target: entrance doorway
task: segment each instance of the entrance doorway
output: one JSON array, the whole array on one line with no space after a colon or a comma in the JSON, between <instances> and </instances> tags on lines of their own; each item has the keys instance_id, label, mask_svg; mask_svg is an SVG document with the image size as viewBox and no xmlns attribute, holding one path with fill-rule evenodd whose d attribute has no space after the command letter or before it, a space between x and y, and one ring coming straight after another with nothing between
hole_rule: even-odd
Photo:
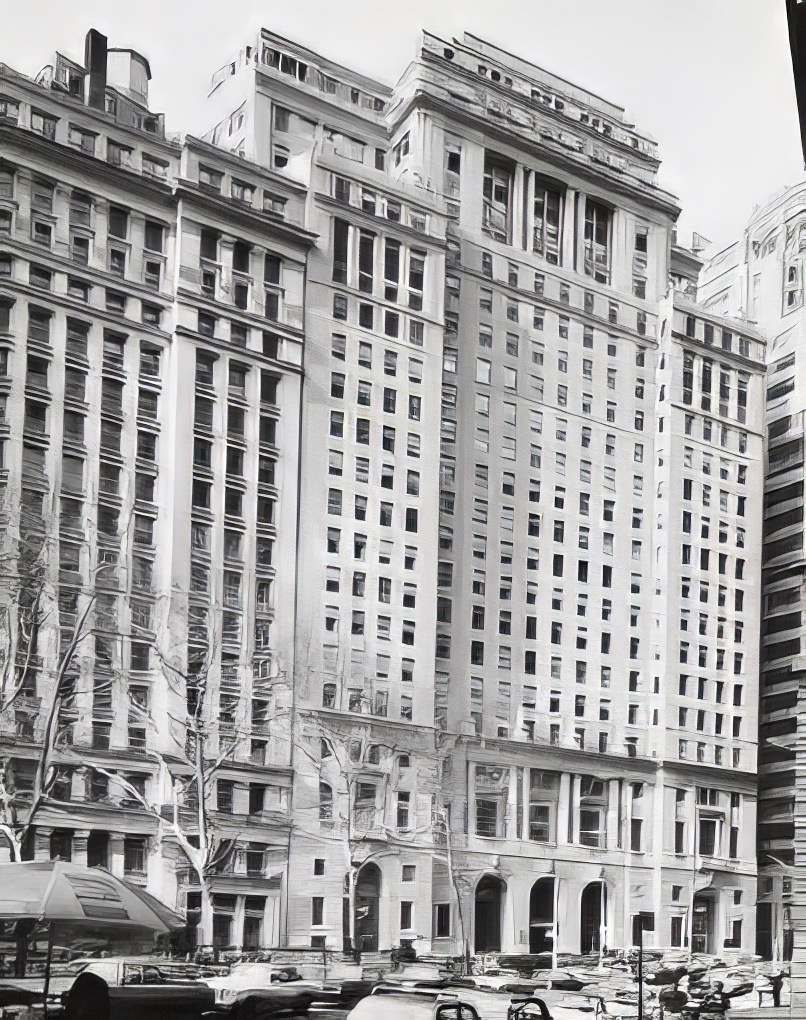
<instances>
[{"instance_id":1,"label":"entrance doorway","mask_svg":"<svg viewBox=\"0 0 806 1020\"><path fill-rule=\"evenodd\" d=\"M712 953L713 931L713 900L709 897L695 894L692 930L692 953Z\"/></svg>"},{"instance_id":2,"label":"entrance doorway","mask_svg":"<svg viewBox=\"0 0 806 1020\"><path fill-rule=\"evenodd\" d=\"M581 901L580 924L580 953L585 954L598 951L603 948L601 944L602 932L607 920L607 892L606 885L601 881L597 881L588 884L582 892Z\"/></svg>"},{"instance_id":3,"label":"entrance doorway","mask_svg":"<svg viewBox=\"0 0 806 1020\"><path fill-rule=\"evenodd\" d=\"M529 920L529 953L534 954L551 952L553 948L554 925L555 877L544 877L535 882L530 893Z\"/></svg>"},{"instance_id":4,"label":"entrance doorway","mask_svg":"<svg viewBox=\"0 0 806 1020\"><path fill-rule=\"evenodd\" d=\"M355 894L355 925L356 949L362 952L373 952L379 949L379 905L381 889L381 872L377 865L370 863L363 866L357 875Z\"/></svg>"},{"instance_id":5,"label":"entrance doorway","mask_svg":"<svg viewBox=\"0 0 806 1020\"><path fill-rule=\"evenodd\" d=\"M109 836L107 832L93 830L89 833L87 845L87 863L89 867L98 866L108 868L109 848Z\"/></svg>"},{"instance_id":6,"label":"entrance doorway","mask_svg":"<svg viewBox=\"0 0 806 1020\"><path fill-rule=\"evenodd\" d=\"M501 951L501 918L503 902L503 894L506 888L505 884L499 877L486 875L480 881L476 888L475 899L474 932L474 945L476 953Z\"/></svg>"},{"instance_id":7,"label":"entrance doorway","mask_svg":"<svg viewBox=\"0 0 806 1020\"><path fill-rule=\"evenodd\" d=\"M756 909L756 944L755 953L765 960L773 960L773 941L772 904L768 902L759 902Z\"/></svg>"}]
</instances>

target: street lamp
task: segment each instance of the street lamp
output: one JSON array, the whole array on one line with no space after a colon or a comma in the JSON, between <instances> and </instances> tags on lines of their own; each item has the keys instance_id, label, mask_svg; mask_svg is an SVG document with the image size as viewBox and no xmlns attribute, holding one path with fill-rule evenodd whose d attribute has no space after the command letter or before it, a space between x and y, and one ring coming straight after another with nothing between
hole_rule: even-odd
<instances>
[{"instance_id":1,"label":"street lamp","mask_svg":"<svg viewBox=\"0 0 806 1020\"><path fill-rule=\"evenodd\" d=\"M644 911L640 911L637 916L638 928L638 1020L643 1020L643 930L654 931L654 912Z\"/></svg>"}]
</instances>

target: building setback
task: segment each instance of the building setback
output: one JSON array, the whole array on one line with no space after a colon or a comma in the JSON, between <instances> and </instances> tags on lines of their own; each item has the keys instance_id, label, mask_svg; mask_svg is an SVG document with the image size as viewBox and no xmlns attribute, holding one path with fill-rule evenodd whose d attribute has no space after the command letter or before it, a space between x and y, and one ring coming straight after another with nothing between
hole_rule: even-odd
<instances>
[{"instance_id":1,"label":"building setback","mask_svg":"<svg viewBox=\"0 0 806 1020\"><path fill-rule=\"evenodd\" d=\"M585 953L635 943L638 912L654 911L655 944L718 953L755 947L756 705L758 696L764 338L748 324L700 307L691 298L698 260L672 243L677 200L658 186L656 144L626 121L623 109L468 34L450 43L428 34L394 89L370 80L265 30L214 77L204 138L171 143L147 108L147 63L129 51L108 51L106 83L76 64L37 85L3 68L0 131L10 140L0 178L0 229L12 237L11 259L0 263L7 345L7 535L15 558L4 584L18 585L18 507L42 522L44 561L60 588L59 627L88 607L92 637L80 640L74 694L82 714L57 764L73 772L61 803L49 792L34 821L35 853L105 847L129 830L142 845L149 889L189 911L198 942L385 951L410 938L421 950ZM20 808L57 685L56 615L50 615L32 651L43 660L5 715ZM99 437L62 457L60 429L81 432L67 391L52 386L69 362L58 315L86 322L89 336L84 437ZM120 569L121 586L109 597L89 562ZM184 835L212 845L201 877ZM104 455L119 419L117 490ZM161 823L178 797L185 812L174 829ZM131 875L133 858L103 858ZM55 188L49 212L38 187Z\"/></svg>"}]
</instances>

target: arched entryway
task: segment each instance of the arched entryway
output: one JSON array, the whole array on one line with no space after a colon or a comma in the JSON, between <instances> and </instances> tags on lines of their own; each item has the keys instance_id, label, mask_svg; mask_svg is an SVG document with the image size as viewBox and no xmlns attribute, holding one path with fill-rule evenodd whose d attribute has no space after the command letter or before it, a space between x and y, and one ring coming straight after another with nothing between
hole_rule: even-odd
<instances>
[{"instance_id":1,"label":"arched entryway","mask_svg":"<svg viewBox=\"0 0 806 1020\"><path fill-rule=\"evenodd\" d=\"M554 884L556 879L552 876L541 878L533 884L530 894L529 915L529 952L533 954L551 952L553 948L554 924L555 891Z\"/></svg>"},{"instance_id":2,"label":"arched entryway","mask_svg":"<svg viewBox=\"0 0 806 1020\"><path fill-rule=\"evenodd\" d=\"M361 868L356 879L355 900L355 948L361 952L373 952L379 949L379 906L381 891L381 872L377 865L369 862Z\"/></svg>"},{"instance_id":3,"label":"arched entryway","mask_svg":"<svg viewBox=\"0 0 806 1020\"><path fill-rule=\"evenodd\" d=\"M607 922L607 891L605 883L601 881L596 881L588 884L582 892L580 916L580 952L584 954L599 951L602 947L601 943L603 930Z\"/></svg>"},{"instance_id":4,"label":"arched entryway","mask_svg":"<svg viewBox=\"0 0 806 1020\"><path fill-rule=\"evenodd\" d=\"M506 886L502 879L491 875L485 875L478 883L475 894L474 931L474 947L476 953L501 951L501 937L503 900Z\"/></svg>"}]
</instances>

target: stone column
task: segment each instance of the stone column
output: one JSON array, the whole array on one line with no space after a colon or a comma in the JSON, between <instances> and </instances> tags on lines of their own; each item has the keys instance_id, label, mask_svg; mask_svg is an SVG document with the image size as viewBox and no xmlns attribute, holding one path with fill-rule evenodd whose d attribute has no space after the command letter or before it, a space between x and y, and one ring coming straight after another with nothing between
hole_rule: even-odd
<instances>
[{"instance_id":1,"label":"stone column","mask_svg":"<svg viewBox=\"0 0 806 1020\"><path fill-rule=\"evenodd\" d=\"M580 193L576 190L570 188L566 191L563 212L562 233L561 244L561 261L563 266L570 269L574 269L574 257L577 244L576 231L576 203Z\"/></svg>"},{"instance_id":2,"label":"stone column","mask_svg":"<svg viewBox=\"0 0 806 1020\"><path fill-rule=\"evenodd\" d=\"M580 784L579 777L575 774L570 775L570 787L568 803L568 809L570 813L571 821L571 844L579 844L580 838L580 822L579 799Z\"/></svg>"},{"instance_id":3,"label":"stone column","mask_svg":"<svg viewBox=\"0 0 806 1020\"><path fill-rule=\"evenodd\" d=\"M73 802L79 802L88 800L88 791L89 773L79 772L78 768L70 772L70 800Z\"/></svg>"},{"instance_id":4,"label":"stone column","mask_svg":"<svg viewBox=\"0 0 806 1020\"><path fill-rule=\"evenodd\" d=\"M237 895L236 902L232 925L232 940L234 945L242 947L243 943L245 912L245 895Z\"/></svg>"},{"instance_id":5,"label":"stone column","mask_svg":"<svg viewBox=\"0 0 806 1020\"><path fill-rule=\"evenodd\" d=\"M124 861L125 837L123 833L117 832L110 832L109 836L108 859L108 863L109 869L114 876L122 878L124 875Z\"/></svg>"},{"instance_id":6,"label":"stone column","mask_svg":"<svg viewBox=\"0 0 806 1020\"><path fill-rule=\"evenodd\" d=\"M531 252L533 247L533 227L534 217L533 212L535 188L535 181L534 172L524 168L523 189L523 203L521 219L522 229L523 247L525 251Z\"/></svg>"},{"instance_id":7,"label":"stone column","mask_svg":"<svg viewBox=\"0 0 806 1020\"><path fill-rule=\"evenodd\" d=\"M517 163L512 178L512 201L510 213L511 225L511 239L512 247L516 250L523 250L523 212L525 205L526 177L524 173L518 171L522 169Z\"/></svg>"},{"instance_id":8,"label":"stone column","mask_svg":"<svg viewBox=\"0 0 806 1020\"><path fill-rule=\"evenodd\" d=\"M79 830L74 830L72 838L72 861L77 864L87 866L88 839L90 834L90 830L81 829Z\"/></svg>"},{"instance_id":9,"label":"stone column","mask_svg":"<svg viewBox=\"0 0 806 1020\"><path fill-rule=\"evenodd\" d=\"M219 285L222 293L228 302L232 302L233 298L233 277L232 273L234 240L222 238L219 242L219 254L220 272Z\"/></svg>"},{"instance_id":10,"label":"stone column","mask_svg":"<svg viewBox=\"0 0 806 1020\"><path fill-rule=\"evenodd\" d=\"M606 835L606 849L617 849L619 844L618 838L619 816L619 788L620 780L616 779L610 779L607 784Z\"/></svg>"},{"instance_id":11,"label":"stone column","mask_svg":"<svg viewBox=\"0 0 806 1020\"><path fill-rule=\"evenodd\" d=\"M559 845L568 845L568 831L571 794L571 777L569 773L563 772L560 776L560 783L556 824L556 843Z\"/></svg>"}]
</instances>

